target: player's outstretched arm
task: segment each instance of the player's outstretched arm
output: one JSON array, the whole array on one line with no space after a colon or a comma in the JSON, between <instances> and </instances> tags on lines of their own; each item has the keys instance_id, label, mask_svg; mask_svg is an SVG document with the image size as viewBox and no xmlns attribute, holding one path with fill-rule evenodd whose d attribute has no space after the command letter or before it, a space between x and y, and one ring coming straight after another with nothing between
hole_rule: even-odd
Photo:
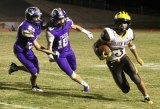
<instances>
[{"instance_id":1,"label":"player's outstretched arm","mask_svg":"<svg viewBox=\"0 0 160 109\"><path fill-rule=\"evenodd\" d=\"M78 25L72 24L72 29L73 29L77 30L86 34L89 39L93 39L93 34L89 31Z\"/></svg>"},{"instance_id":2,"label":"player's outstretched arm","mask_svg":"<svg viewBox=\"0 0 160 109\"><path fill-rule=\"evenodd\" d=\"M41 51L49 55L50 54L56 55L57 54L53 52L49 50L48 50L44 47L40 45L37 41L38 40L34 40L33 43L33 44L36 49L36 50Z\"/></svg>"}]
</instances>

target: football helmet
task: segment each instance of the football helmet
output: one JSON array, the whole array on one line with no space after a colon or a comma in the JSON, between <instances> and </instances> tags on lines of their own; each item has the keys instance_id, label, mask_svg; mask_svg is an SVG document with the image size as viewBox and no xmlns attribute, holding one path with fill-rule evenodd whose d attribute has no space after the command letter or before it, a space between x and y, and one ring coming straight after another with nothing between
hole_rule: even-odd
<instances>
[{"instance_id":1,"label":"football helmet","mask_svg":"<svg viewBox=\"0 0 160 109\"><path fill-rule=\"evenodd\" d=\"M54 24L54 25L58 26L62 26L63 25L65 21L64 22L60 22L61 19L64 19L64 21L67 16L66 12L62 9L60 8L54 8L51 13L51 20Z\"/></svg>"},{"instance_id":2,"label":"football helmet","mask_svg":"<svg viewBox=\"0 0 160 109\"><path fill-rule=\"evenodd\" d=\"M114 18L115 24L117 28L118 29L122 31L124 31L128 29L131 23L131 19L130 15L126 12L125 11L121 11L117 13ZM123 23L127 23L128 25L125 29L122 25Z\"/></svg>"},{"instance_id":3,"label":"football helmet","mask_svg":"<svg viewBox=\"0 0 160 109\"><path fill-rule=\"evenodd\" d=\"M28 8L27 8L25 12L25 16L26 20L37 25L41 23L41 18L42 14L39 8L37 7L30 7ZM36 21L35 18L38 18Z\"/></svg>"}]
</instances>

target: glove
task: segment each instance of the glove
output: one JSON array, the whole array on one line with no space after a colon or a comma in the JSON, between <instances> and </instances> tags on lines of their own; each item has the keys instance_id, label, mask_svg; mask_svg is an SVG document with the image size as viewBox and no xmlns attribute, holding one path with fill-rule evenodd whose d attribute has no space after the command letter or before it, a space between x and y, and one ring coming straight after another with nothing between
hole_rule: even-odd
<instances>
[{"instance_id":1,"label":"glove","mask_svg":"<svg viewBox=\"0 0 160 109\"><path fill-rule=\"evenodd\" d=\"M55 55L55 57L56 55L58 59L60 55L61 54L57 51L54 51Z\"/></svg>"},{"instance_id":2,"label":"glove","mask_svg":"<svg viewBox=\"0 0 160 109\"><path fill-rule=\"evenodd\" d=\"M82 28L81 32L82 32L86 34L87 34L87 35L89 39L93 39L93 34L89 31L83 28Z\"/></svg>"},{"instance_id":3,"label":"glove","mask_svg":"<svg viewBox=\"0 0 160 109\"><path fill-rule=\"evenodd\" d=\"M88 31L87 36L89 39L93 39L93 35L90 31L89 33Z\"/></svg>"},{"instance_id":4,"label":"glove","mask_svg":"<svg viewBox=\"0 0 160 109\"><path fill-rule=\"evenodd\" d=\"M55 62L55 60L52 54L50 54L49 56L48 54L49 62Z\"/></svg>"},{"instance_id":5,"label":"glove","mask_svg":"<svg viewBox=\"0 0 160 109\"><path fill-rule=\"evenodd\" d=\"M138 57L137 60L138 64L139 63L142 67L144 63L142 59Z\"/></svg>"},{"instance_id":6,"label":"glove","mask_svg":"<svg viewBox=\"0 0 160 109\"><path fill-rule=\"evenodd\" d=\"M112 53L113 52L109 52L108 56L107 54L106 56L104 51L103 51L101 56L98 58L101 60L107 59L111 57Z\"/></svg>"}]
</instances>

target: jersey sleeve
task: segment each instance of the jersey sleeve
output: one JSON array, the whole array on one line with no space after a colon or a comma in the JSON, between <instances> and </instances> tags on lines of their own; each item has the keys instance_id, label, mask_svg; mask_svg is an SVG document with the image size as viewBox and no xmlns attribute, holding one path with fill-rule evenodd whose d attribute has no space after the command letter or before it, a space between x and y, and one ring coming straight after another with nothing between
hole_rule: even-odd
<instances>
[{"instance_id":1,"label":"jersey sleeve","mask_svg":"<svg viewBox=\"0 0 160 109\"><path fill-rule=\"evenodd\" d=\"M132 40L136 39L135 38L135 35L133 31L133 39Z\"/></svg>"},{"instance_id":2,"label":"jersey sleeve","mask_svg":"<svg viewBox=\"0 0 160 109\"><path fill-rule=\"evenodd\" d=\"M52 47L55 37L49 30L50 29L47 29L46 34L46 36L48 44L47 43L48 49L52 50Z\"/></svg>"},{"instance_id":3,"label":"jersey sleeve","mask_svg":"<svg viewBox=\"0 0 160 109\"><path fill-rule=\"evenodd\" d=\"M134 40L135 39L135 35L132 29L130 28L128 29L128 33L131 37L131 40Z\"/></svg>"},{"instance_id":4,"label":"jersey sleeve","mask_svg":"<svg viewBox=\"0 0 160 109\"><path fill-rule=\"evenodd\" d=\"M49 30L49 28L46 32L46 37L49 43L50 42L51 44L51 41L52 43L55 37Z\"/></svg>"},{"instance_id":5,"label":"jersey sleeve","mask_svg":"<svg viewBox=\"0 0 160 109\"><path fill-rule=\"evenodd\" d=\"M101 40L109 42L107 41L110 41L110 37L106 29L104 29L101 34L100 36Z\"/></svg>"},{"instance_id":6,"label":"jersey sleeve","mask_svg":"<svg viewBox=\"0 0 160 109\"><path fill-rule=\"evenodd\" d=\"M72 25L74 24L72 20L68 17L66 19L67 25L71 28Z\"/></svg>"},{"instance_id":7,"label":"jersey sleeve","mask_svg":"<svg viewBox=\"0 0 160 109\"><path fill-rule=\"evenodd\" d=\"M34 35L35 35L35 29L30 25L23 25L22 30L22 34L23 36L28 38L29 40L33 42L36 38Z\"/></svg>"}]
</instances>

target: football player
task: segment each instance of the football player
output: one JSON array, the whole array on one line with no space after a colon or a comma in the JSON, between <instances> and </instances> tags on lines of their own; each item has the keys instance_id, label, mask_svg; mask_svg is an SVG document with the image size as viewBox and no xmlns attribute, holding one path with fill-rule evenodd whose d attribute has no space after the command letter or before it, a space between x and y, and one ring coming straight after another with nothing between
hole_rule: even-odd
<instances>
[{"instance_id":1,"label":"football player","mask_svg":"<svg viewBox=\"0 0 160 109\"><path fill-rule=\"evenodd\" d=\"M33 91L38 91L42 92L43 90L36 84L37 74L39 74L39 65L37 57L35 56L33 51L32 50L33 45L36 49L36 50L41 51L49 55L49 54L58 55L57 52L53 52L40 45L37 41L37 39L39 36L41 32L42 27L42 23L41 16L42 14L38 7L30 7L26 9L25 14L25 19L19 26L17 35L16 40L14 44L13 49L14 53L17 58L23 65L24 66L18 66L14 63L11 63L8 74L11 74L16 71L21 70L29 72L31 75L30 79Z\"/></svg>"},{"instance_id":2,"label":"football player","mask_svg":"<svg viewBox=\"0 0 160 109\"><path fill-rule=\"evenodd\" d=\"M107 62L106 63L111 72L114 79L119 88L121 89L123 93L127 93L130 91L130 87L128 82L125 76L125 72L137 86L140 92L143 94L145 102L150 103L148 104L153 104L153 102L151 101L147 92L147 90L143 81L140 77L135 67L128 56L126 54L125 50L126 46L128 46L135 57L137 61L140 65L143 65L144 64L142 59L139 56L137 52L136 46L133 42L135 36L132 29L130 27L131 23L131 19L130 15L126 12L125 11L121 11L117 13L114 18L115 26L113 27L106 27L102 32L99 39L94 43L93 47L95 52L97 56L101 59L103 55L99 55L98 51L98 47L103 44L105 44L109 46L112 52L111 56L109 56L106 58Z\"/></svg>"},{"instance_id":3,"label":"football player","mask_svg":"<svg viewBox=\"0 0 160 109\"><path fill-rule=\"evenodd\" d=\"M48 41L48 49L53 51L57 51L60 53L59 57L51 55L49 55L49 60L51 61L55 61L61 69L63 71L72 79L80 84L84 87L84 90L82 91L88 92L89 90L89 86L75 71L77 66L76 62L76 58L74 53L72 49L70 44L69 35L70 29L74 29L80 31L84 33L88 36L89 39L92 39L93 37L92 33L89 31L85 29L78 25L74 24L72 20L69 18L64 10L60 8L55 8L51 13L51 20L48 24L48 27L46 31L46 37Z\"/></svg>"}]
</instances>

